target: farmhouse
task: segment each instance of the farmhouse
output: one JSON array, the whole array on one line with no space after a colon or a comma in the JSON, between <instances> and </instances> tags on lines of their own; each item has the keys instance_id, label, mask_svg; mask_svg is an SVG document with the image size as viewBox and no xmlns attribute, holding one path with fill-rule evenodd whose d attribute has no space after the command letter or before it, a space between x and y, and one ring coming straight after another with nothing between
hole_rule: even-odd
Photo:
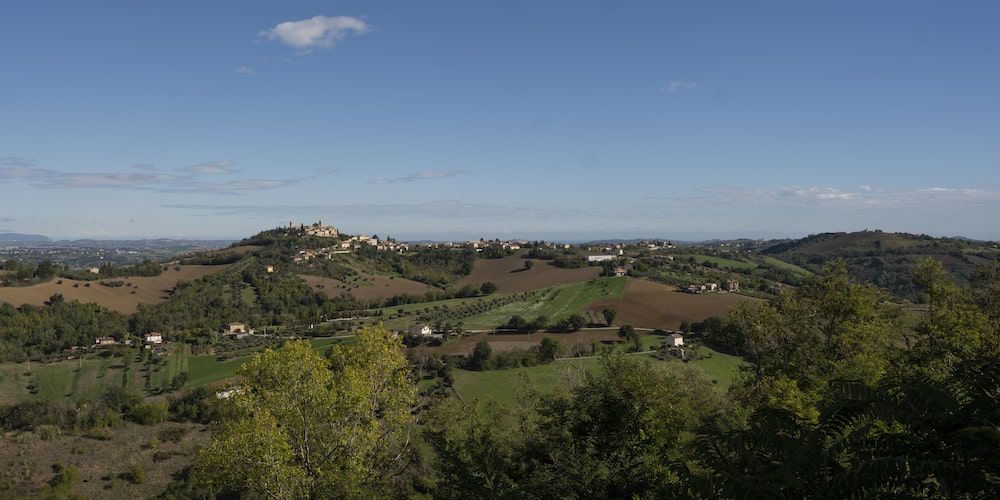
<instances>
[{"instance_id":1,"label":"farmhouse","mask_svg":"<svg viewBox=\"0 0 1000 500\"><path fill-rule=\"evenodd\" d=\"M89 272L93 274L98 274L100 273L100 269L96 267L91 267L90 269L89 267Z\"/></svg>"},{"instance_id":2,"label":"farmhouse","mask_svg":"<svg viewBox=\"0 0 1000 500\"><path fill-rule=\"evenodd\" d=\"M237 339L242 339L249 335L251 335L255 332L252 330L247 328L247 325L243 323L229 323L222 333L225 336L231 336Z\"/></svg>"},{"instance_id":3,"label":"farmhouse","mask_svg":"<svg viewBox=\"0 0 1000 500\"><path fill-rule=\"evenodd\" d=\"M99 347L106 346L111 346L119 344L113 337L102 336L95 339L95 346Z\"/></svg>"},{"instance_id":4,"label":"farmhouse","mask_svg":"<svg viewBox=\"0 0 1000 500\"><path fill-rule=\"evenodd\" d=\"M739 292L739 282L736 280L729 280L726 284L726 291L734 293Z\"/></svg>"},{"instance_id":5,"label":"farmhouse","mask_svg":"<svg viewBox=\"0 0 1000 500\"><path fill-rule=\"evenodd\" d=\"M666 345L669 347L677 347L684 345L682 334L674 333L667 336L666 341Z\"/></svg>"},{"instance_id":6,"label":"farmhouse","mask_svg":"<svg viewBox=\"0 0 1000 500\"><path fill-rule=\"evenodd\" d=\"M144 340L146 344L161 344L163 341L161 333L157 332L151 332L144 335Z\"/></svg>"},{"instance_id":7,"label":"farmhouse","mask_svg":"<svg viewBox=\"0 0 1000 500\"><path fill-rule=\"evenodd\" d=\"M618 277L622 277L627 276L628 272L628 268L626 267L618 266L620 267L617 267L613 270L614 276Z\"/></svg>"},{"instance_id":8,"label":"farmhouse","mask_svg":"<svg viewBox=\"0 0 1000 500\"><path fill-rule=\"evenodd\" d=\"M433 335L433 329L429 325L425 324L420 324L411 327L408 331L410 335L419 336L429 336Z\"/></svg>"}]
</instances>

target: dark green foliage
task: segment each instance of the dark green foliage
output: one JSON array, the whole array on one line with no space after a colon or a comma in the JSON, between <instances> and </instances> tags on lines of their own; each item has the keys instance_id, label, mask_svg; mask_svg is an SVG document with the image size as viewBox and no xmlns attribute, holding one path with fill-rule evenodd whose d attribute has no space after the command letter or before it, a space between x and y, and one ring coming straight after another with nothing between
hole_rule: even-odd
<instances>
[{"instance_id":1,"label":"dark green foliage","mask_svg":"<svg viewBox=\"0 0 1000 500\"><path fill-rule=\"evenodd\" d=\"M608 326L611 326L615 319L617 315L617 311L610 308L606 308L602 310L602 314Z\"/></svg>"},{"instance_id":2,"label":"dark green foliage","mask_svg":"<svg viewBox=\"0 0 1000 500\"><path fill-rule=\"evenodd\" d=\"M492 349L488 342L484 341L480 341L475 346L473 352L467 361L467 368L474 370L480 370L489 369L491 360L493 354Z\"/></svg>"},{"instance_id":3,"label":"dark green foliage","mask_svg":"<svg viewBox=\"0 0 1000 500\"><path fill-rule=\"evenodd\" d=\"M556 323L555 328L564 331L571 332L579 330L587 326L586 318L579 314L574 313Z\"/></svg>"},{"instance_id":4,"label":"dark green foliage","mask_svg":"<svg viewBox=\"0 0 1000 500\"><path fill-rule=\"evenodd\" d=\"M0 304L0 360L21 362L28 356L36 356L58 352L74 346L91 346L97 336L110 336L122 340L128 331L125 316L93 304L82 304L78 302L65 302L59 296L49 300L49 305L40 307L29 305L16 308L8 304Z\"/></svg>"},{"instance_id":5,"label":"dark green foliage","mask_svg":"<svg viewBox=\"0 0 1000 500\"><path fill-rule=\"evenodd\" d=\"M522 413L515 416L496 408L488 408L485 419L480 408L456 404L440 408L426 426L425 437L436 453L435 469L440 477L434 496L441 498L610 498L663 497L668 487L679 480L666 465L686 452L685 435L694 430L701 417L719 408L721 404L719 396L696 370L679 363L649 363L634 359L614 358L608 361L601 375L589 377L568 394L552 395L529 394Z\"/></svg>"}]
</instances>

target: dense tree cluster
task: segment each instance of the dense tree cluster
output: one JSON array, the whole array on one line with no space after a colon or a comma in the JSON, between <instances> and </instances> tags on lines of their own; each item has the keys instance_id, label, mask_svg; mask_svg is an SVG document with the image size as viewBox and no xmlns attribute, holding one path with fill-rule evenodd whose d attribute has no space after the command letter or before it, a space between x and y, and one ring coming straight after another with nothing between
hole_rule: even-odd
<instances>
[{"instance_id":1,"label":"dense tree cluster","mask_svg":"<svg viewBox=\"0 0 1000 500\"><path fill-rule=\"evenodd\" d=\"M5 303L0 303L0 360L22 362L30 356L37 357L61 351L74 346L91 346L98 336L110 336L121 340L127 335L128 329L127 319L124 315L108 310L96 305L64 301L61 295L55 295L43 306L26 305L17 308Z\"/></svg>"}]
</instances>

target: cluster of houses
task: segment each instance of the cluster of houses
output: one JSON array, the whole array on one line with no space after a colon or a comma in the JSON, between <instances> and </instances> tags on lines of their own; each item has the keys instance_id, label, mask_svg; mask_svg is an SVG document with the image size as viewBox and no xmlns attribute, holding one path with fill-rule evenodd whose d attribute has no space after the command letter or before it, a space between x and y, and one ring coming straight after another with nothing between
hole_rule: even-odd
<instances>
[{"instance_id":1,"label":"cluster of houses","mask_svg":"<svg viewBox=\"0 0 1000 500\"><path fill-rule=\"evenodd\" d=\"M340 234L337 228L333 226L324 226L321 220L309 226L300 225L301 230L308 236L323 237L339 237ZM293 222L289 221L289 228L294 228Z\"/></svg>"},{"instance_id":2,"label":"cluster of houses","mask_svg":"<svg viewBox=\"0 0 1000 500\"><path fill-rule=\"evenodd\" d=\"M723 291L734 293L739 292L739 282L736 280L728 280L726 283L724 288L720 288L719 284L713 282L702 284L691 284L683 290L689 293L707 293Z\"/></svg>"},{"instance_id":3,"label":"cluster of houses","mask_svg":"<svg viewBox=\"0 0 1000 500\"><path fill-rule=\"evenodd\" d=\"M243 323L230 323L222 330L222 336L231 338L242 339L250 335L254 335L254 330L249 328ZM124 345L128 346L132 345L132 340L125 340L119 343L114 337L106 336L100 336L95 339L94 347L97 348L111 347L119 345ZM143 345L150 347L155 347L164 344L164 340L163 335L159 332L150 332L143 335Z\"/></svg>"}]
</instances>

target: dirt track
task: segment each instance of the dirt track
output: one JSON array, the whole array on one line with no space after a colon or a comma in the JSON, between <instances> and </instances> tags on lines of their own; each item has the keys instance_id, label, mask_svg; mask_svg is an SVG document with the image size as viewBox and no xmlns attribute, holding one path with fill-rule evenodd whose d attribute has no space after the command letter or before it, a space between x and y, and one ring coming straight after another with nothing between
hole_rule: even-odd
<instances>
[{"instance_id":1,"label":"dirt track","mask_svg":"<svg viewBox=\"0 0 1000 500\"><path fill-rule=\"evenodd\" d=\"M692 294L680 292L669 286L645 280L629 279L622 297L618 299L600 301L590 305L588 309L599 311L607 307L615 309L618 313L615 324L629 324L637 327L677 329L681 321L699 321L714 315L724 315L731 307L754 299L731 293Z\"/></svg>"},{"instance_id":2,"label":"dirt track","mask_svg":"<svg viewBox=\"0 0 1000 500\"><path fill-rule=\"evenodd\" d=\"M554 267L546 261L520 258L520 254L499 259L477 259L475 263L471 274L458 281L457 286L469 284L477 285L489 281L496 283L500 292L520 292L542 288L558 284L590 280L598 276L600 272L600 267L586 267L574 269L565 269ZM534 264L530 270L524 270L524 260L532 260Z\"/></svg>"},{"instance_id":3,"label":"dirt track","mask_svg":"<svg viewBox=\"0 0 1000 500\"><path fill-rule=\"evenodd\" d=\"M0 300L18 306L25 304L41 305L55 294L62 294L66 302L75 300L86 303L94 303L125 314L136 312L139 303L157 303L166 299L166 291L173 288L179 280L192 280L223 270L226 266L183 265L179 271L172 267L158 276L148 277L109 278L100 281L120 280L133 285L114 288L101 285L99 281L82 282L70 279L58 278L49 282L26 287L0 287Z\"/></svg>"}]
</instances>

